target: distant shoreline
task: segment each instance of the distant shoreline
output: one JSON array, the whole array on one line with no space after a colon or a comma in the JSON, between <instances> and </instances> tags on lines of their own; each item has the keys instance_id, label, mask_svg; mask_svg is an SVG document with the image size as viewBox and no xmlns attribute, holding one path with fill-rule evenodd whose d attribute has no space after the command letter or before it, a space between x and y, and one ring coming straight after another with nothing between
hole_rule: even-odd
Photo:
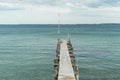
<instances>
[{"instance_id":1,"label":"distant shoreline","mask_svg":"<svg viewBox=\"0 0 120 80\"><path fill-rule=\"evenodd\" d=\"M98 24L60 24L63 25L120 25L120 23L100 23ZM8 26L11 25L19 25L17 26L21 25L19 26L24 25L59 25L57 24L0 24L0 26L4 25L2 26L6 25Z\"/></svg>"}]
</instances>

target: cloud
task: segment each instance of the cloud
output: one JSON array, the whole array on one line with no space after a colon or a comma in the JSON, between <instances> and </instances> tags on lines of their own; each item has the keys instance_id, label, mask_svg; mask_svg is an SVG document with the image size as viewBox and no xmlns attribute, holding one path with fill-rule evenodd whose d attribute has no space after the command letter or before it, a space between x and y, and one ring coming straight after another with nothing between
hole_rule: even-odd
<instances>
[{"instance_id":1,"label":"cloud","mask_svg":"<svg viewBox=\"0 0 120 80\"><path fill-rule=\"evenodd\" d=\"M119 4L120 2L119 0L85 0L84 2L83 0L83 5L85 5L87 7L96 8L104 6L111 6L115 7L116 6L120 6Z\"/></svg>"},{"instance_id":2,"label":"cloud","mask_svg":"<svg viewBox=\"0 0 120 80\"><path fill-rule=\"evenodd\" d=\"M54 16L55 18L56 13L61 12L59 13L65 14L63 18L63 21L70 21L75 23L75 22L79 23L80 22L85 22L90 23L90 22L94 23L94 22L111 21L112 23L113 19L115 21L120 21L117 17L120 16L120 1L118 0L0 0L0 11L2 11L2 13L6 13L1 15L0 14L0 18L2 16L3 18L8 15L17 14L21 14L15 18L22 16L27 17L25 21L29 21L27 18L33 18L33 20L37 20L34 18L39 17L37 16L44 18L42 17L50 16L46 18L45 21ZM8 14L3 11L8 11L12 14ZM30 19L31 21L32 23L32 19ZM40 20L43 21L43 19Z\"/></svg>"},{"instance_id":3,"label":"cloud","mask_svg":"<svg viewBox=\"0 0 120 80\"><path fill-rule=\"evenodd\" d=\"M39 6L27 5L25 6L26 10L32 10L42 12L47 12L56 13L61 12L59 13L64 14L71 13L73 11L69 8L59 7L51 6L47 6L49 5L45 6L43 5Z\"/></svg>"},{"instance_id":4,"label":"cloud","mask_svg":"<svg viewBox=\"0 0 120 80\"><path fill-rule=\"evenodd\" d=\"M72 9L68 7L61 5L63 6L56 5L57 3L51 0L43 0L45 1L41 0L33 0L35 1L31 0L12 0L6 1L0 0L0 11L5 11L10 10L8 11L13 10L11 11L16 10L37 10L35 11L39 10L37 11L50 12L57 12L58 13L59 12L65 14L72 12ZM55 5L52 5L53 4Z\"/></svg>"},{"instance_id":5,"label":"cloud","mask_svg":"<svg viewBox=\"0 0 120 80\"><path fill-rule=\"evenodd\" d=\"M120 6L120 1L118 0L54 0L56 1L50 0L0 0L0 8L3 9L11 9L9 10L15 9L19 9L26 8L23 6L33 5L31 6L36 6L40 8L40 6L44 6L48 7L49 6L50 8L54 7L52 8L56 7L60 7L66 9L67 7L67 11L69 7L69 12L71 12L70 9L73 10L80 8L88 7L89 8L96 8L104 6L114 6L112 7L118 6L116 7Z\"/></svg>"},{"instance_id":6,"label":"cloud","mask_svg":"<svg viewBox=\"0 0 120 80\"><path fill-rule=\"evenodd\" d=\"M119 0L0 0L0 2L11 3L19 3L26 4L39 5L52 5L50 6L58 5L62 6L66 4L67 3L73 3L71 4L78 3L86 6L89 5L97 5L95 6L99 5L97 6L108 5L112 5L110 6L114 5L113 6L117 4L119 2L120 2Z\"/></svg>"},{"instance_id":7,"label":"cloud","mask_svg":"<svg viewBox=\"0 0 120 80\"><path fill-rule=\"evenodd\" d=\"M0 10L22 10L24 8L18 4L12 3L10 3L0 2Z\"/></svg>"}]
</instances>

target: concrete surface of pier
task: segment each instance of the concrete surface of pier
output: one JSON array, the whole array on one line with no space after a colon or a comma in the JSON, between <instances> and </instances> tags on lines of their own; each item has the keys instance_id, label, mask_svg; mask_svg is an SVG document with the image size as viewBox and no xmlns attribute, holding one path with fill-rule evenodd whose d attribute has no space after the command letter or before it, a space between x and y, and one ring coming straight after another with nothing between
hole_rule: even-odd
<instances>
[{"instance_id":1,"label":"concrete surface of pier","mask_svg":"<svg viewBox=\"0 0 120 80\"><path fill-rule=\"evenodd\" d=\"M58 80L76 80L74 72L71 61L70 56L69 54L67 45L67 41L62 41L60 49L60 56L59 69Z\"/></svg>"}]
</instances>

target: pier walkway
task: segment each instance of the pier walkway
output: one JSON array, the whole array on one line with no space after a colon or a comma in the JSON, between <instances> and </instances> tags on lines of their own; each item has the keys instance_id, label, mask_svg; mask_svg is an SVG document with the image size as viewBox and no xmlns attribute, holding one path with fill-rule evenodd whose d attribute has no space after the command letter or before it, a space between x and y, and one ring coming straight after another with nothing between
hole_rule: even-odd
<instances>
[{"instance_id":1,"label":"pier walkway","mask_svg":"<svg viewBox=\"0 0 120 80\"><path fill-rule=\"evenodd\" d=\"M74 72L71 61L70 56L68 51L67 42L68 41L62 41L60 49L60 56L59 69L58 80L76 80L75 77Z\"/></svg>"}]
</instances>

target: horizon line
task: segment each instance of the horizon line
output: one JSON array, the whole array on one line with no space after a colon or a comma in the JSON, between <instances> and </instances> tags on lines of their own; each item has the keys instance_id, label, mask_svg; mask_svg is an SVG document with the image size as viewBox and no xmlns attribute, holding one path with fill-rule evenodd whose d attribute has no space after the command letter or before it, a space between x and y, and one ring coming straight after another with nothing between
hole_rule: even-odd
<instances>
[{"instance_id":1,"label":"horizon line","mask_svg":"<svg viewBox=\"0 0 120 80\"><path fill-rule=\"evenodd\" d=\"M60 25L86 25L84 24L89 25L93 25L106 24L120 24L120 23L72 23L74 24L70 23L61 23ZM0 24L1 25L59 25L57 23L52 23L46 24L48 23L43 24L39 23L38 24L36 23L30 24L32 23L24 23L26 24L22 23L20 24L14 23L10 24Z\"/></svg>"}]
</instances>

